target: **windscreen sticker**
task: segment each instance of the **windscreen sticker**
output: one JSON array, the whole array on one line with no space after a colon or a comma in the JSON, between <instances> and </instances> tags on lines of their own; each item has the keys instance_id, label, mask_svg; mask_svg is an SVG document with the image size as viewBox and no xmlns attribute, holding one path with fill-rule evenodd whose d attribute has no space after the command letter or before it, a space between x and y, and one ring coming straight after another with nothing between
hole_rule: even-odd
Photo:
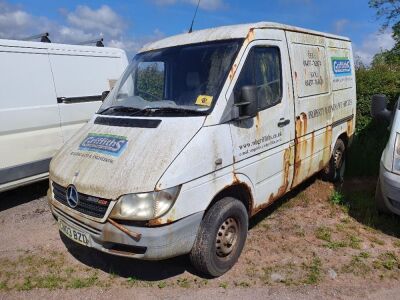
<instances>
[{"instance_id":1,"label":"windscreen sticker","mask_svg":"<svg viewBox=\"0 0 400 300\"><path fill-rule=\"evenodd\" d=\"M349 76L352 74L351 63L350 59L346 57L333 57L331 58L332 64L332 69L335 76Z\"/></svg>"},{"instance_id":2,"label":"windscreen sticker","mask_svg":"<svg viewBox=\"0 0 400 300\"><path fill-rule=\"evenodd\" d=\"M213 96L203 95L199 95L197 98L196 102L195 103L196 105L207 106L211 106L213 98Z\"/></svg>"},{"instance_id":3,"label":"windscreen sticker","mask_svg":"<svg viewBox=\"0 0 400 300\"><path fill-rule=\"evenodd\" d=\"M89 133L85 139L81 143L78 150L95 152L113 156L118 157L123 153L126 148L128 143L128 139L126 137L122 136L106 134L101 134Z\"/></svg>"}]
</instances>

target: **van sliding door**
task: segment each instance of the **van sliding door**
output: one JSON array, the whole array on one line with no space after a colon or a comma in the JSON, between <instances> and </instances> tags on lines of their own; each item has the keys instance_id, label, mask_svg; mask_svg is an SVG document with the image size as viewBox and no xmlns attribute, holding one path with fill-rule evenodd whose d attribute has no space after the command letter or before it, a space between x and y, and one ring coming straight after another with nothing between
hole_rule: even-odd
<instances>
[{"instance_id":1,"label":"van sliding door","mask_svg":"<svg viewBox=\"0 0 400 300\"><path fill-rule=\"evenodd\" d=\"M59 115L49 60L47 50L43 49L24 48L0 46L0 57L2 72L0 72L0 80L1 84L0 95L0 187L22 179L47 173L50 160L57 150L62 146L63 140L60 127Z\"/></svg>"},{"instance_id":2,"label":"van sliding door","mask_svg":"<svg viewBox=\"0 0 400 300\"><path fill-rule=\"evenodd\" d=\"M331 155L332 133L332 126L333 114L336 108L333 104L333 99L331 89L331 81L329 75L329 63L327 54L326 39L325 37L297 32L287 32L287 37L292 65L292 76L294 83L294 87L296 127L296 141L295 172L293 186L297 185L325 167L329 161Z\"/></svg>"},{"instance_id":3,"label":"van sliding door","mask_svg":"<svg viewBox=\"0 0 400 300\"><path fill-rule=\"evenodd\" d=\"M101 105L101 95L103 91L109 91L122 73L121 58L91 53L78 52L70 55L66 50L59 50L49 49L50 60L54 78L54 82L60 114L62 130L65 142L80 128L88 121Z\"/></svg>"}]
</instances>

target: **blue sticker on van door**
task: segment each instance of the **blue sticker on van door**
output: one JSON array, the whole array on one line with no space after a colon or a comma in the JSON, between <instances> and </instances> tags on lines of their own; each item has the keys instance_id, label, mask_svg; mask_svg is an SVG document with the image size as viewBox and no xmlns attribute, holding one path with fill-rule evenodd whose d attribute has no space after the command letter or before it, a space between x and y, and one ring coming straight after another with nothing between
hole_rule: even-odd
<instances>
[{"instance_id":1,"label":"blue sticker on van door","mask_svg":"<svg viewBox=\"0 0 400 300\"><path fill-rule=\"evenodd\" d=\"M346 57L333 57L331 58L332 64L332 69L335 76L349 76L352 74L351 63L350 59Z\"/></svg>"},{"instance_id":2,"label":"blue sticker on van door","mask_svg":"<svg viewBox=\"0 0 400 300\"><path fill-rule=\"evenodd\" d=\"M123 136L104 134L89 133L85 139L81 143L79 146L79 150L86 151L90 151L118 157L121 155L127 146L128 142L127 138Z\"/></svg>"}]
</instances>

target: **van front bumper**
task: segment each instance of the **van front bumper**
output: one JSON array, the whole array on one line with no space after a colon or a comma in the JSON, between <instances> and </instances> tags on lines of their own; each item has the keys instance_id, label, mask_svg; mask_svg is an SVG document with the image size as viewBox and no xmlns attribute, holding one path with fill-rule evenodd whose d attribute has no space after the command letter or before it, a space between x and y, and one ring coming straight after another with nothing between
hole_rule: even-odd
<instances>
[{"instance_id":1,"label":"van front bumper","mask_svg":"<svg viewBox=\"0 0 400 300\"><path fill-rule=\"evenodd\" d=\"M51 210L55 218L87 236L89 240L89 247L108 253L115 255L146 260L161 260L189 253L193 246L204 212L200 212L179 220L173 223L157 227L143 227L127 225L122 225L130 231L141 235L140 240L135 240L130 236L113 225L109 222L101 223L85 220L79 220L72 217L50 203Z\"/></svg>"},{"instance_id":2,"label":"van front bumper","mask_svg":"<svg viewBox=\"0 0 400 300\"><path fill-rule=\"evenodd\" d=\"M380 188L382 196L387 208L392 212L396 214L400 215L400 175L391 172L385 169L381 163L380 168Z\"/></svg>"}]
</instances>

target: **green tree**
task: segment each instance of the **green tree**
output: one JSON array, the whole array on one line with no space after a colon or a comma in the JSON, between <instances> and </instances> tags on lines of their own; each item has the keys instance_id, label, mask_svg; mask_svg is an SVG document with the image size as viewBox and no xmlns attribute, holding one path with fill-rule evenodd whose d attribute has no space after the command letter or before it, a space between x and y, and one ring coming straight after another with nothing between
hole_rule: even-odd
<instances>
[{"instance_id":1,"label":"green tree","mask_svg":"<svg viewBox=\"0 0 400 300\"><path fill-rule=\"evenodd\" d=\"M400 0L369 0L369 7L376 9L378 18L384 19L382 30L386 30L387 28L391 27L392 31L392 36L395 41L395 46L390 50L384 51L375 56L374 61L378 63L384 62L390 64L400 64Z\"/></svg>"}]
</instances>

